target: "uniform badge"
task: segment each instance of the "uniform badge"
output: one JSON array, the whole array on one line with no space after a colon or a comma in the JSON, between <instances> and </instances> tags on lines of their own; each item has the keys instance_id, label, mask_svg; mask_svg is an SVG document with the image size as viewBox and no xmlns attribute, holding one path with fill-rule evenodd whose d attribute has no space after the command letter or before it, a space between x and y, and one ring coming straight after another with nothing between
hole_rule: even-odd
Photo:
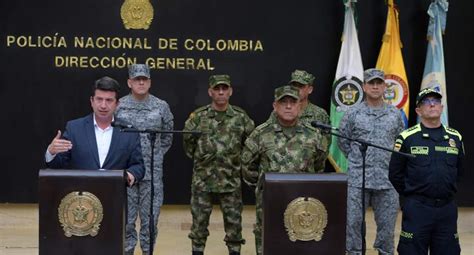
<instances>
[{"instance_id":1,"label":"uniform badge","mask_svg":"<svg viewBox=\"0 0 474 255\"><path fill-rule=\"evenodd\" d=\"M75 191L68 194L62 199L58 209L59 222L63 228L65 236L69 237L73 236L84 236L88 235L95 236L98 234L100 224L103 218L103 208L101 202L94 194L87 192L79 192Z\"/></svg>"},{"instance_id":2,"label":"uniform badge","mask_svg":"<svg viewBox=\"0 0 474 255\"><path fill-rule=\"evenodd\" d=\"M120 14L124 25L126 29L142 29L147 30L151 24L153 19L153 14L154 10L149 0L125 0L121 8Z\"/></svg>"},{"instance_id":3,"label":"uniform badge","mask_svg":"<svg viewBox=\"0 0 474 255\"><path fill-rule=\"evenodd\" d=\"M394 151L398 151L397 152L400 150L401 146L401 144L397 143L396 143L394 147Z\"/></svg>"},{"instance_id":4,"label":"uniform badge","mask_svg":"<svg viewBox=\"0 0 474 255\"><path fill-rule=\"evenodd\" d=\"M309 241L313 240L317 241L321 240L328 222L327 218L328 216L324 204L317 199L309 197L310 198L299 197L289 203L284 213L284 223L290 240L294 242L297 240L305 241Z\"/></svg>"},{"instance_id":5,"label":"uniform badge","mask_svg":"<svg viewBox=\"0 0 474 255\"><path fill-rule=\"evenodd\" d=\"M451 147L456 147L456 143L454 139L450 138L448 142Z\"/></svg>"}]
</instances>

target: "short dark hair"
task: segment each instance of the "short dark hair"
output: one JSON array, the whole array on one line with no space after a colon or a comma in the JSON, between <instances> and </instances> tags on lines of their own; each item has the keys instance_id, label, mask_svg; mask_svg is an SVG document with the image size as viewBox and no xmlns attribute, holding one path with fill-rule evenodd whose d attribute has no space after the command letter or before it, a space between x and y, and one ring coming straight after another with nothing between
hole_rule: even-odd
<instances>
[{"instance_id":1,"label":"short dark hair","mask_svg":"<svg viewBox=\"0 0 474 255\"><path fill-rule=\"evenodd\" d=\"M95 95L95 91L98 90L115 92L115 97L118 101L119 98L120 86L118 82L114 79L110 77L106 76L105 76L101 78L97 80L96 80L93 87L92 96L93 98Z\"/></svg>"}]
</instances>

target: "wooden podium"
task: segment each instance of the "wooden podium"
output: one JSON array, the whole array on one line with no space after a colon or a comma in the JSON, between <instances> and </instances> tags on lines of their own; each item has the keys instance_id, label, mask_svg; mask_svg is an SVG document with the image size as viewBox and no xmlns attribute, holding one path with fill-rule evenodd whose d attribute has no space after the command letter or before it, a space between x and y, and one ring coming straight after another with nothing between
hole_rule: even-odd
<instances>
[{"instance_id":1,"label":"wooden podium","mask_svg":"<svg viewBox=\"0 0 474 255\"><path fill-rule=\"evenodd\" d=\"M344 255L346 238L346 214L347 178L345 174L306 174L266 173L265 178L263 196L263 255L283 255L294 254L303 255L307 254L330 255Z\"/></svg>"},{"instance_id":2,"label":"wooden podium","mask_svg":"<svg viewBox=\"0 0 474 255\"><path fill-rule=\"evenodd\" d=\"M58 254L79 255L85 254L89 255L118 254L123 254L124 248L126 213L126 185L125 172L121 170L108 170L104 171L94 170L58 170L47 169L39 171L39 255L54 255Z\"/></svg>"}]
</instances>

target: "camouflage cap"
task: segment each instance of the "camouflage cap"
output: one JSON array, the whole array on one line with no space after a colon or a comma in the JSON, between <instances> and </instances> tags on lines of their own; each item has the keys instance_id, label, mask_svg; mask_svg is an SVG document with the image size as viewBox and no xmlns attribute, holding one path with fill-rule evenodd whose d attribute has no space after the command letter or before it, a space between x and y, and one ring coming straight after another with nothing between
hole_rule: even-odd
<instances>
[{"instance_id":1,"label":"camouflage cap","mask_svg":"<svg viewBox=\"0 0 474 255\"><path fill-rule=\"evenodd\" d=\"M292 84L290 83L296 82L305 85L313 85L313 84L315 77L311 74L303 70L295 70L291 75L291 79L289 83Z\"/></svg>"},{"instance_id":2,"label":"camouflage cap","mask_svg":"<svg viewBox=\"0 0 474 255\"><path fill-rule=\"evenodd\" d=\"M286 86L283 86L276 88L274 93L275 101L279 101L281 99L286 96L289 96L298 100L299 98L299 91L298 89L288 85L284 85Z\"/></svg>"},{"instance_id":3,"label":"camouflage cap","mask_svg":"<svg viewBox=\"0 0 474 255\"><path fill-rule=\"evenodd\" d=\"M416 98L416 102L415 105L418 106L421 101L426 97L429 95L431 95L435 96L439 98L442 98L442 94L440 92L433 88L424 88L426 89L422 89L418 94Z\"/></svg>"},{"instance_id":4,"label":"camouflage cap","mask_svg":"<svg viewBox=\"0 0 474 255\"><path fill-rule=\"evenodd\" d=\"M231 86L230 76L225 74L221 75L213 75L209 77L209 87L212 88L220 84L224 84L230 86Z\"/></svg>"},{"instance_id":5,"label":"camouflage cap","mask_svg":"<svg viewBox=\"0 0 474 255\"><path fill-rule=\"evenodd\" d=\"M133 64L129 66L128 70L130 79L133 79L137 77L145 77L150 78L150 70L148 66L144 64Z\"/></svg>"},{"instance_id":6,"label":"camouflage cap","mask_svg":"<svg viewBox=\"0 0 474 255\"><path fill-rule=\"evenodd\" d=\"M375 79L380 79L383 81L385 81L385 75L383 71L379 69L373 68L372 68L364 71L364 82L366 83L371 81Z\"/></svg>"}]
</instances>

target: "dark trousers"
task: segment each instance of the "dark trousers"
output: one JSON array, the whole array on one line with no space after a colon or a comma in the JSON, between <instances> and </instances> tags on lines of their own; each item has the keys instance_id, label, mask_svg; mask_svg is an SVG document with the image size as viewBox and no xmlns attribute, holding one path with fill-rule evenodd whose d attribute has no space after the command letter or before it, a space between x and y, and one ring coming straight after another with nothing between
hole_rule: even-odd
<instances>
[{"instance_id":1,"label":"dark trousers","mask_svg":"<svg viewBox=\"0 0 474 255\"><path fill-rule=\"evenodd\" d=\"M460 250L459 239L457 231L457 207L453 200L440 202L428 198L424 199L419 197L407 197L403 207L402 230L400 236L399 244L397 249L400 255L427 255L429 250L430 255L456 255L460 254Z\"/></svg>"}]
</instances>

